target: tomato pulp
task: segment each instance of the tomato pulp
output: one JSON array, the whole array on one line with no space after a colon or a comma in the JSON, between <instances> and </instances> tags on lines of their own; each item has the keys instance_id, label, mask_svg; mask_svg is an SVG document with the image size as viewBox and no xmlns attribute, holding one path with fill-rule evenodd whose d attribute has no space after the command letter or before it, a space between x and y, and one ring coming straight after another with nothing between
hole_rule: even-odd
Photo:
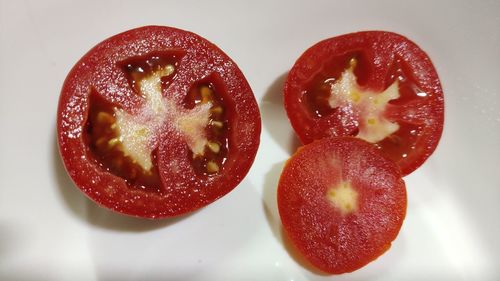
<instances>
[{"instance_id":1,"label":"tomato pulp","mask_svg":"<svg viewBox=\"0 0 500 281\"><path fill-rule=\"evenodd\" d=\"M287 161L281 175L278 187L278 208L284 230L298 250L311 264L326 272L336 274L354 271L374 260L386 251L398 234L406 214L407 199L405 185L398 166L369 143L355 137L337 137L318 140L302 147Z\"/></svg>"},{"instance_id":2,"label":"tomato pulp","mask_svg":"<svg viewBox=\"0 0 500 281\"><path fill-rule=\"evenodd\" d=\"M243 179L252 165L259 145L261 126L259 110L253 93L244 76L235 63L216 46L196 34L170 27L148 26L127 31L103 41L88 52L73 68L67 77L62 89L59 102L57 123L59 148L65 166L74 183L90 198L101 205L124 214L150 218L170 217L196 210L218 199L236 187Z\"/></svg>"},{"instance_id":3,"label":"tomato pulp","mask_svg":"<svg viewBox=\"0 0 500 281\"><path fill-rule=\"evenodd\" d=\"M411 173L426 161L436 148L442 133L444 118L444 101L442 88L436 71L429 57L415 43L404 37L395 33L379 31L367 31L348 34L324 40L314 45L302 54L288 74L284 90L284 103L289 118L296 133L304 144L326 137L345 136L355 136L372 143L400 166L404 175Z\"/></svg>"}]
</instances>

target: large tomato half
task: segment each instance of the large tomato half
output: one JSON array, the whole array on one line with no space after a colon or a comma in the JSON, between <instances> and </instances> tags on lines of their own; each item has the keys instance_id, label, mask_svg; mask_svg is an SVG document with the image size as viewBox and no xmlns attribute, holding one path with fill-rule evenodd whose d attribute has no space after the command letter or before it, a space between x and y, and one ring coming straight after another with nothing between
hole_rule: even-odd
<instances>
[{"instance_id":1,"label":"large tomato half","mask_svg":"<svg viewBox=\"0 0 500 281\"><path fill-rule=\"evenodd\" d=\"M112 37L100 43L86 54L73 68L67 77L60 96L58 112L58 143L66 169L77 186L89 197L103 206L125 214L150 218L169 217L192 211L209 204L232 190L246 175L254 160L258 148L261 128L260 115L255 98L245 78L235 63L215 45L193 33L169 27L149 26L131 30Z\"/></svg>"},{"instance_id":2,"label":"large tomato half","mask_svg":"<svg viewBox=\"0 0 500 281\"><path fill-rule=\"evenodd\" d=\"M402 36L391 32L369 31L348 34L324 40L309 48L297 61L289 73L285 84L284 95L285 108L293 127L303 143L307 144L316 139L337 136L355 136L373 143L399 165L404 175L409 174L417 168L432 154L438 143L442 132L444 115L444 104L443 93L437 73L429 57L414 43Z\"/></svg>"},{"instance_id":3,"label":"large tomato half","mask_svg":"<svg viewBox=\"0 0 500 281\"><path fill-rule=\"evenodd\" d=\"M397 165L367 142L353 137L340 137L336 138L324 138L302 147L287 161L280 178L278 189L278 207L284 230L296 247L313 265L326 272L336 274L354 271L372 261L388 250L399 232L406 214L407 199L405 185Z\"/></svg>"}]
</instances>

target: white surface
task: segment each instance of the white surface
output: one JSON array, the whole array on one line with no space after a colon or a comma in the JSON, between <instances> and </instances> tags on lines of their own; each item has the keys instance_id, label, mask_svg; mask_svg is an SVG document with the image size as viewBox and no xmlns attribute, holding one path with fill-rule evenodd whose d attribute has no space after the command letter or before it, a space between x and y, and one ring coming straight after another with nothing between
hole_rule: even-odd
<instances>
[{"instance_id":1,"label":"white surface","mask_svg":"<svg viewBox=\"0 0 500 281\"><path fill-rule=\"evenodd\" d=\"M334 280L500 280L500 114L500 1L489 1L307 1L292 3L288 1L106 1L0 1L0 280ZM93 46L107 37L132 28L150 24L169 25L193 31L215 43L237 62L251 84L262 111L263 127L261 146L252 170L240 186L224 198L194 214L173 220L148 221L121 216L96 206L73 186L61 165L55 141L55 121L59 90L68 71L79 58ZM444 134L436 152L420 169L406 178L409 199L408 214L400 234L390 251L374 262L356 272L339 276L321 276L302 266L298 257L289 251L282 238L275 202L276 183L284 160L288 158L296 142L281 103L281 88L285 74L303 50L320 40L344 33L371 29L391 30L406 35L428 52L439 72L445 92L446 118Z\"/></svg>"}]
</instances>

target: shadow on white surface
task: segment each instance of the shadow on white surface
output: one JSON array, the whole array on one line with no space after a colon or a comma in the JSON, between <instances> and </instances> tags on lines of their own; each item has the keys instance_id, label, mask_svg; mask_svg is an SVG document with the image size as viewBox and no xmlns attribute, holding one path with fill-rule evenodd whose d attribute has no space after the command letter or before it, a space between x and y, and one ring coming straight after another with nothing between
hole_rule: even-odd
<instances>
[{"instance_id":1,"label":"shadow on white surface","mask_svg":"<svg viewBox=\"0 0 500 281\"><path fill-rule=\"evenodd\" d=\"M277 203L277 189L280 175L284 166L284 162L280 162L273 165L271 169L265 176L263 191L263 206L267 222L275 237L281 244L282 242L281 223Z\"/></svg>"},{"instance_id":2,"label":"shadow on white surface","mask_svg":"<svg viewBox=\"0 0 500 281\"><path fill-rule=\"evenodd\" d=\"M260 105L260 110L262 115L263 125L275 142L282 148L290 154L294 153L298 147L302 145L300 141L296 136L290 124L284 107L283 96L283 89L288 73L284 73L277 78L269 87L262 99Z\"/></svg>"},{"instance_id":3,"label":"shadow on white surface","mask_svg":"<svg viewBox=\"0 0 500 281\"><path fill-rule=\"evenodd\" d=\"M15 253L19 246L19 243L26 239L26 233L16 231L9 223L4 223L0 222L0 264L7 262L10 256ZM3 278L1 270L0 273L0 280L9 280Z\"/></svg>"},{"instance_id":4,"label":"shadow on white surface","mask_svg":"<svg viewBox=\"0 0 500 281\"><path fill-rule=\"evenodd\" d=\"M117 231L138 232L149 231L168 226L182 220L187 217L191 216L194 212L174 218L168 218L156 220L132 217L114 212L98 205L86 197L73 183L65 169L59 154L57 139L57 135L55 132L52 144L53 156L52 163L54 175L61 198L64 202L66 207L76 218L87 222L93 226Z\"/></svg>"}]
</instances>

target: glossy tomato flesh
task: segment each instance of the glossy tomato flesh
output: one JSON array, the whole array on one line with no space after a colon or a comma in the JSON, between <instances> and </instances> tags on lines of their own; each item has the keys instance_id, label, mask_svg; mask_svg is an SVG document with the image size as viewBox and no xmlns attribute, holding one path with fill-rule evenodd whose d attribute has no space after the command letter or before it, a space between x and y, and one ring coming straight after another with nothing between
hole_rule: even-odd
<instances>
[{"instance_id":1,"label":"glossy tomato flesh","mask_svg":"<svg viewBox=\"0 0 500 281\"><path fill-rule=\"evenodd\" d=\"M399 165L404 175L411 173L426 161L435 149L441 136L444 119L444 102L443 93L437 73L429 57L414 43L408 39L395 33L379 31L368 31L344 35L324 40L309 48L297 61L289 73L284 87L284 99L286 111L294 129L303 143L307 144L317 139L339 136L356 136L361 137L363 128L372 126L370 122L375 121L367 116L371 110L366 110L366 105L357 105L359 99L373 100L397 81L398 97L390 98L379 113L382 118L398 128L379 138L364 139L373 143ZM353 97L342 103L335 102L336 93L333 89L335 84L340 84L344 72L350 68L362 93L352 92ZM374 96L363 96L364 91L374 93Z\"/></svg>"},{"instance_id":2,"label":"glossy tomato flesh","mask_svg":"<svg viewBox=\"0 0 500 281\"><path fill-rule=\"evenodd\" d=\"M147 26L122 33L103 41L87 53L73 68L67 77L61 92L58 110L58 141L61 155L66 169L77 186L89 197L97 203L120 213L149 218L171 217L195 210L207 205L228 193L240 183L252 165L258 148L261 127L259 110L252 91L245 78L235 63L215 45L193 33L169 27Z\"/></svg>"},{"instance_id":3,"label":"glossy tomato flesh","mask_svg":"<svg viewBox=\"0 0 500 281\"><path fill-rule=\"evenodd\" d=\"M352 137L340 137L320 139L302 147L287 161L280 178L278 189L278 204L279 212L285 232L301 254L313 265L325 272L335 274L349 272L358 269L372 261L388 250L399 231L405 218L407 201L405 185L397 165L380 152L368 142Z\"/></svg>"}]
</instances>

